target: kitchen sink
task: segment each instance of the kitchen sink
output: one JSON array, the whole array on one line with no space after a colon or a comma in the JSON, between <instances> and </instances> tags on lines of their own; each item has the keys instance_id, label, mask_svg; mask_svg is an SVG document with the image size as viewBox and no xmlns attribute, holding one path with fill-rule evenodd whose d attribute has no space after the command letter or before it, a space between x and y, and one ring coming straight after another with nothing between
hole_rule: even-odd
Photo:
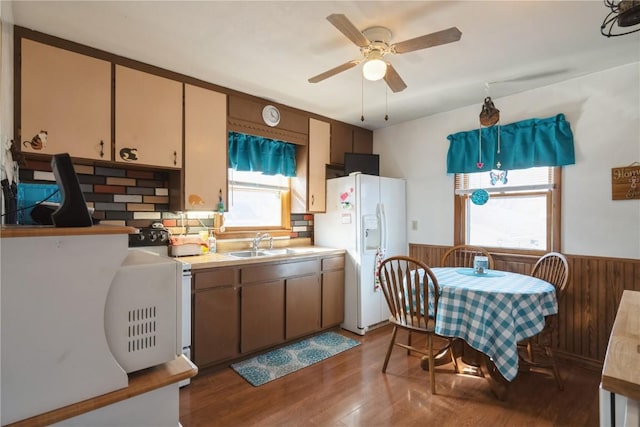
<instances>
[{"instance_id":1,"label":"kitchen sink","mask_svg":"<svg viewBox=\"0 0 640 427\"><path fill-rule=\"evenodd\" d=\"M263 250L254 251L252 250L243 250L245 251L240 251L230 252L226 253L226 255L243 258L258 257L273 255L273 254Z\"/></svg>"},{"instance_id":2,"label":"kitchen sink","mask_svg":"<svg viewBox=\"0 0 640 427\"><path fill-rule=\"evenodd\" d=\"M313 249L309 248L286 248L286 254L300 254L313 252Z\"/></svg>"},{"instance_id":3,"label":"kitchen sink","mask_svg":"<svg viewBox=\"0 0 640 427\"><path fill-rule=\"evenodd\" d=\"M313 252L313 250L309 248L282 248L278 249L272 249L267 251L269 254L274 255L291 255L308 253Z\"/></svg>"},{"instance_id":4,"label":"kitchen sink","mask_svg":"<svg viewBox=\"0 0 640 427\"><path fill-rule=\"evenodd\" d=\"M266 250L260 250L256 251L252 250L248 250L229 252L225 255L242 258L248 258L269 256L288 255L292 255L309 253L314 252L312 248L300 247L302 248L282 248Z\"/></svg>"}]
</instances>

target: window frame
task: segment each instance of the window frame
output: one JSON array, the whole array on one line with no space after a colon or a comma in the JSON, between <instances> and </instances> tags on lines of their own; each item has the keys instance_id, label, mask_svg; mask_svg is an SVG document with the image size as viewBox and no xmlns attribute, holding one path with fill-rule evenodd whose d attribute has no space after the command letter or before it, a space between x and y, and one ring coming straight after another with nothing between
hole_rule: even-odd
<instances>
[{"instance_id":1,"label":"window frame","mask_svg":"<svg viewBox=\"0 0 640 427\"><path fill-rule=\"evenodd\" d=\"M547 248L544 250L538 250L492 247L487 247L487 249L494 253L532 255L539 256L550 251L561 252L561 216L562 182L562 167L552 167L552 176L553 182L548 192L533 191L526 194L547 194ZM453 186L454 198L454 245L469 244L467 241L467 205L471 195L470 193L456 194L456 182L459 174L455 174Z\"/></svg>"},{"instance_id":2,"label":"window frame","mask_svg":"<svg viewBox=\"0 0 640 427\"><path fill-rule=\"evenodd\" d=\"M273 237L289 236L292 230L291 223L291 178L288 178L287 182L288 190L280 190L281 195L280 199L281 207L281 225L277 226L227 226L226 224L222 224L224 227L224 231L220 233L221 237L235 238L252 237L258 232L269 232ZM227 187L227 193L231 192L232 180L228 180Z\"/></svg>"}]
</instances>

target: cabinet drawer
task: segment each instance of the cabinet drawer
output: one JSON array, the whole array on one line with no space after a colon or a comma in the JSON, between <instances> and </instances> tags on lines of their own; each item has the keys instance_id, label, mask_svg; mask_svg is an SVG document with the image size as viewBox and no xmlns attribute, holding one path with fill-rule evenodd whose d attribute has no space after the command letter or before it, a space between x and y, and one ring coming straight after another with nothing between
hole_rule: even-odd
<instances>
[{"instance_id":1,"label":"cabinet drawer","mask_svg":"<svg viewBox=\"0 0 640 427\"><path fill-rule=\"evenodd\" d=\"M248 267L242 268L241 279L242 284L259 281L265 281L289 277L312 274L319 272L319 258L305 261L276 264L263 265L252 267Z\"/></svg>"},{"instance_id":2,"label":"cabinet drawer","mask_svg":"<svg viewBox=\"0 0 640 427\"><path fill-rule=\"evenodd\" d=\"M324 270L343 269L345 264L344 260L344 256L338 256L336 257L326 258L322 259L322 270Z\"/></svg>"},{"instance_id":3,"label":"cabinet drawer","mask_svg":"<svg viewBox=\"0 0 640 427\"><path fill-rule=\"evenodd\" d=\"M234 268L220 268L222 269L217 269L194 273L194 289L199 290L214 287L226 286L236 284L238 283L239 270Z\"/></svg>"}]
</instances>

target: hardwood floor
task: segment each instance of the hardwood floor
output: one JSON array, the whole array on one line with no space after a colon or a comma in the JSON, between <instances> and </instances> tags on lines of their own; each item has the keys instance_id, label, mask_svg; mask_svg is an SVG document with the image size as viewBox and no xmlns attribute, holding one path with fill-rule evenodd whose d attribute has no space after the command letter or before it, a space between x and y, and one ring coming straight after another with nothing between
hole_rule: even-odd
<instances>
[{"instance_id":1,"label":"hardwood floor","mask_svg":"<svg viewBox=\"0 0 640 427\"><path fill-rule=\"evenodd\" d=\"M409 356L400 348L394 349L385 375L381 370L391 331L388 325L361 337L343 330L337 330L342 334L361 341L361 345L297 372L258 387L253 387L230 368L201 371L180 393L180 422L185 427L208 426L422 426L433 423L438 426L598 426L598 388L601 372L564 363L561 367L565 386L565 391L558 391L552 375L540 372L523 372L511 383L506 401L498 401L491 392L488 383L482 378L454 374L451 363L436 369L436 396L429 393L428 372L421 370L419 356Z\"/></svg>"}]
</instances>

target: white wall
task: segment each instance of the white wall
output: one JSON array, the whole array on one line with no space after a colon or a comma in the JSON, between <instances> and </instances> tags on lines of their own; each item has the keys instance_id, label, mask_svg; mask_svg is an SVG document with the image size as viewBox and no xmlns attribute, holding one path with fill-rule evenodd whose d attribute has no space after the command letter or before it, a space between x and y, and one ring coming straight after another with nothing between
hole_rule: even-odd
<instances>
[{"instance_id":1,"label":"white wall","mask_svg":"<svg viewBox=\"0 0 640 427\"><path fill-rule=\"evenodd\" d=\"M5 165L5 150L9 148L13 137L13 41L12 8L11 3L2 1L0 4L0 176L2 179L13 176L13 165L10 161ZM2 203L2 212L4 212L4 203Z\"/></svg>"},{"instance_id":2,"label":"white wall","mask_svg":"<svg viewBox=\"0 0 640 427\"><path fill-rule=\"evenodd\" d=\"M496 107L501 110L501 122L505 124L529 118L542 118L564 113L573 131L577 164L563 168L562 222L562 252L569 254L640 259L640 200L611 201L611 169L640 162L640 63L635 63L545 87L494 100ZM418 230L408 228L408 242L451 246L453 242L453 175L446 175L447 135L477 128L482 99L476 105L374 131L374 152L381 155L381 175L407 178L407 221L418 220Z\"/></svg>"}]
</instances>

